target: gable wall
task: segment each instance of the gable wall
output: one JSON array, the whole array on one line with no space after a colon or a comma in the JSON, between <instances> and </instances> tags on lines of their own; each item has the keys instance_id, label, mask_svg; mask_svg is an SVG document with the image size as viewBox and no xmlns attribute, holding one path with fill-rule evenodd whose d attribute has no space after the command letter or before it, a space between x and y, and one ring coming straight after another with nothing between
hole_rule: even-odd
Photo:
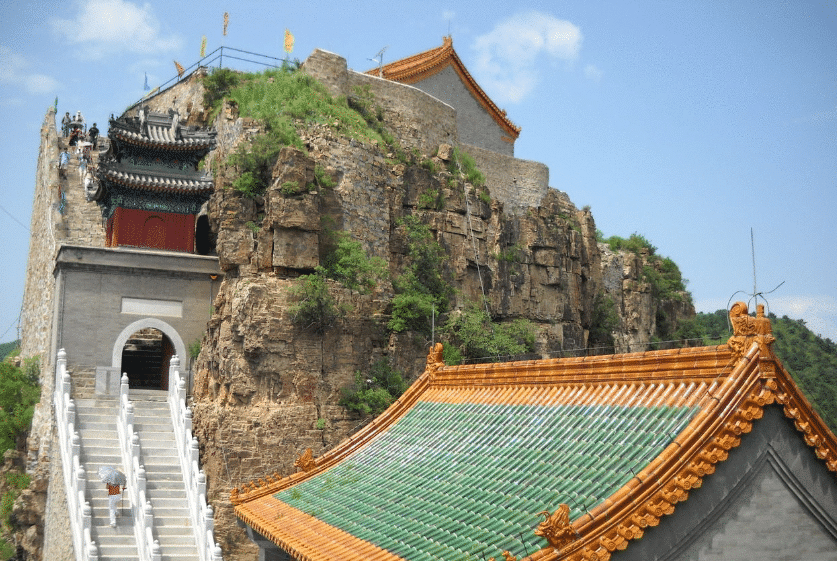
<instances>
[{"instance_id":1,"label":"gable wall","mask_svg":"<svg viewBox=\"0 0 837 561\"><path fill-rule=\"evenodd\" d=\"M514 156L514 143L502 140L503 136L508 136L489 113L473 96L461 80L452 66L447 66L440 72L414 84L414 86L456 108L456 120L461 142L472 145L508 156Z\"/></svg>"},{"instance_id":2,"label":"gable wall","mask_svg":"<svg viewBox=\"0 0 837 561\"><path fill-rule=\"evenodd\" d=\"M742 436L742 444L731 451L728 459L716 465L716 473L704 477L702 486L691 491L687 500L677 505L672 515L663 517L656 528L648 528L642 538L629 544L626 550L614 553L610 561L712 561L791 560L808 561L837 560L837 480L804 442L802 435L784 415L778 405L766 406L764 417L754 422L753 432Z\"/></svg>"}]
</instances>

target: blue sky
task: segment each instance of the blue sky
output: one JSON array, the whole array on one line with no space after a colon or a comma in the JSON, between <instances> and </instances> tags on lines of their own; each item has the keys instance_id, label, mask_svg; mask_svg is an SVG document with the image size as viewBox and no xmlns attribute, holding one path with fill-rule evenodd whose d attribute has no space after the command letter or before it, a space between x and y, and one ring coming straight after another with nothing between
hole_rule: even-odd
<instances>
[{"instance_id":1,"label":"blue sky","mask_svg":"<svg viewBox=\"0 0 837 561\"><path fill-rule=\"evenodd\" d=\"M5 0L0 5L0 194L0 224L5 242L0 303L0 341L14 340L23 291L40 125L57 95L59 113L79 111L106 131L107 118L141 97L146 73L152 87L175 76L174 59L186 67L198 61L201 37L206 35L209 51L226 46L282 57L285 28L297 38L292 56L304 60L316 47L338 53L356 70L370 69L373 57L385 46L384 63L440 45L444 35L451 34L458 54L483 88L522 130L516 146L516 157L543 162L550 167L550 185L567 192L577 206L590 205L598 227L607 236L641 233L680 266L700 312L724 308L736 291L753 292L753 267L750 231L754 231L757 286L765 292L784 284L766 297L771 312L803 320L815 331L837 342L837 245L833 236L837 196L837 8L835 1L746 1L698 3L690 1L560 2L425 1L420 3L311 1L294 3L261 2L81 0L16 3ZM231 14L226 38L222 34L223 12Z\"/></svg>"}]
</instances>

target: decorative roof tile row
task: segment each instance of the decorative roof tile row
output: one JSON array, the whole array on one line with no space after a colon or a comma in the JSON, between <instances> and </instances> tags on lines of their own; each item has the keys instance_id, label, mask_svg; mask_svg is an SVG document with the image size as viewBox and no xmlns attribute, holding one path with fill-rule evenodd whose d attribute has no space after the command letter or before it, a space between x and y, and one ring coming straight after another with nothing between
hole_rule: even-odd
<instances>
[{"instance_id":1,"label":"decorative roof tile row","mask_svg":"<svg viewBox=\"0 0 837 561\"><path fill-rule=\"evenodd\" d=\"M122 128L112 128L109 132L110 137L141 146L164 148L168 150L208 150L214 146L215 140L211 136L205 135L200 136L184 135L179 138L175 138L170 127L147 125L148 135Z\"/></svg>"},{"instance_id":2,"label":"decorative roof tile row","mask_svg":"<svg viewBox=\"0 0 837 561\"><path fill-rule=\"evenodd\" d=\"M129 188L148 191L178 193L201 193L210 192L213 188L213 182L211 178L203 178L193 179L168 177L160 175L148 175L131 173L114 169L103 169L102 178L106 180Z\"/></svg>"}]
</instances>

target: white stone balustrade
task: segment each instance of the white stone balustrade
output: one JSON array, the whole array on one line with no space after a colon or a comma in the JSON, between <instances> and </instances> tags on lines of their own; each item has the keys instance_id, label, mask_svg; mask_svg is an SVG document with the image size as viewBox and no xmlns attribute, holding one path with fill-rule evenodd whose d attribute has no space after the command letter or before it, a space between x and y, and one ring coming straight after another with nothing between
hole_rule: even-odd
<instances>
[{"instance_id":1,"label":"white stone balustrade","mask_svg":"<svg viewBox=\"0 0 837 561\"><path fill-rule=\"evenodd\" d=\"M91 536L92 512L89 502L85 499L86 485L85 473L80 463L80 440L76 427L76 411L75 404L71 397L71 379L67 369L67 356L64 349L59 349L56 361L54 403L58 436L71 530L76 561L98 561L99 556L98 547Z\"/></svg>"},{"instance_id":2,"label":"white stone balustrade","mask_svg":"<svg viewBox=\"0 0 837 561\"><path fill-rule=\"evenodd\" d=\"M120 404L117 423L122 460L128 482L126 491L131 502L135 536L140 560L161 561L161 553L158 541L154 539L154 525L153 510L146 493L147 480L145 470L141 460L141 448L138 434L134 431L134 407L129 398L129 381L126 373L122 375L120 389Z\"/></svg>"},{"instance_id":3,"label":"white stone balustrade","mask_svg":"<svg viewBox=\"0 0 837 561\"><path fill-rule=\"evenodd\" d=\"M181 376L179 359L176 355L171 358L170 368L168 401L171 410L176 441L189 504L191 522L195 533L200 561L222 561L222 553L219 545L213 541L214 513L206 498L206 477L199 465L199 453L197 440L192 433L192 412L186 405L186 380Z\"/></svg>"}]
</instances>

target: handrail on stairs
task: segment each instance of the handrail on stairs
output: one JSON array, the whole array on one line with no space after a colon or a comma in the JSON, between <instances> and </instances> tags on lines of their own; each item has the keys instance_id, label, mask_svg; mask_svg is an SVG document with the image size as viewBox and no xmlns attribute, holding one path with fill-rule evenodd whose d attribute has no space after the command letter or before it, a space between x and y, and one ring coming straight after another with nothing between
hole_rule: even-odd
<instances>
[{"instance_id":1,"label":"handrail on stairs","mask_svg":"<svg viewBox=\"0 0 837 561\"><path fill-rule=\"evenodd\" d=\"M176 443L189 504L190 516L197 544L200 561L223 561L221 548L214 540L213 530L214 526L214 513L206 498L206 477L199 465L198 440L192 435L192 412L186 405L186 380L181 376L179 358L175 354L170 361L168 400L173 420Z\"/></svg>"},{"instance_id":2,"label":"handrail on stairs","mask_svg":"<svg viewBox=\"0 0 837 561\"><path fill-rule=\"evenodd\" d=\"M98 546L91 536L92 516L92 509L85 497L86 487L85 471L80 462L80 437L76 429L77 424L75 403L71 396L71 379L67 369L67 352L62 348L58 352L56 361L54 403L58 436L71 530L76 561L98 561L99 555Z\"/></svg>"},{"instance_id":3,"label":"handrail on stairs","mask_svg":"<svg viewBox=\"0 0 837 561\"><path fill-rule=\"evenodd\" d=\"M139 556L141 560L161 561L161 549L158 540L154 539L154 521L152 505L148 499L146 492L147 480L144 466L141 461L141 448L138 435L134 429L134 406L129 397L129 380L127 374L123 373L120 387L119 410L117 424L122 462L125 467L128 481L126 490L130 499L135 537Z\"/></svg>"}]
</instances>

